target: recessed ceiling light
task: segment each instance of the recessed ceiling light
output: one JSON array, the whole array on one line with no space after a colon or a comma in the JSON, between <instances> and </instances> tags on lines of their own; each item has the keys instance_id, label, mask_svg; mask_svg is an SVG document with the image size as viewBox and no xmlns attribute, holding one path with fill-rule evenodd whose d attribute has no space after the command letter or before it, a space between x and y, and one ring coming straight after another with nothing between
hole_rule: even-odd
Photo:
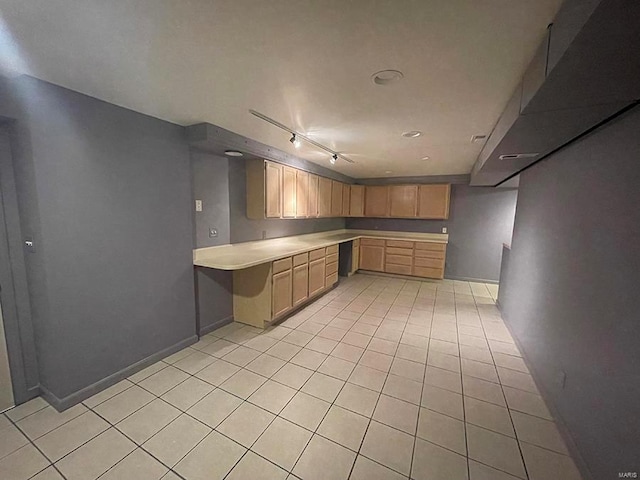
<instances>
[{"instance_id":1,"label":"recessed ceiling light","mask_svg":"<svg viewBox=\"0 0 640 480\"><path fill-rule=\"evenodd\" d=\"M429 160L430 158L429 156L425 156L420 159L422 160Z\"/></svg>"},{"instance_id":2,"label":"recessed ceiling light","mask_svg":"<svg viewBox=\"0 0 640 480\"><path fill-rule=\"evenodd\" d=\"M374 84L383 86L391 84L396 82L400 80L404 77L403 73L397 70L385 70L374 73L371 78Z\"/></svg>"},{"instance_id":3,"label":"recessed ceiling light","mask_svg":"<svg viewBox=\"0 0 640 480\"><path fill-rule=\"evenodd\" d=\"M224 152L225 154L225 155L233 157L239 157L243 156L243 153L239 151L232 150L228 150Z\"/></svg>"},{"instance_id":4,"label":"recessed ceiling light","mask_svg":"<svg viewBox=\"0 0 640 480\"><path fill-rule=\"evenodd\" d=\"M384 174L389 174L394 173L392 171L388 170L384 172L386 173Z\"/></svg>"},{"instance_id":5,"label":"recessed ceiling light","mask_svg":"<svg viewBox=\"0 0 640 480\"><path fill-rule=\"evenodd\" d=\"M416 138L422 135L422 132L418 131L410 131L402 133L402 136L408 138Z\"/></svg>"},{"instance_id":6,"label":"recessed ceiling light","mask_svg":"<svg viewBox=\"0 0 640 480\"><path fill-rule=\"evenodd\" d=\"M477 134L479 135L473 135L471 139L472 144L473 143L476 143L486 139L487 136L482 134Z\"/></svg>"}]
</instances>

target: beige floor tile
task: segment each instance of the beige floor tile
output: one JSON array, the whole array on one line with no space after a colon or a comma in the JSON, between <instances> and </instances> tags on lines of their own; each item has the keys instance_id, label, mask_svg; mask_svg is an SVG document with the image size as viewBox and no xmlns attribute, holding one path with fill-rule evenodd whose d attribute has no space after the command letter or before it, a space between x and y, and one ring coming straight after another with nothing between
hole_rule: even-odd
<instances>
[{"instance_id":1,"label":"beige floor tile","mask_svg":"<svg viewBox=\"0 0 640 480\"><path fill-rule=\"evenodd\" d=\"M513 476L504 472L498 470L470 459L469 460L469 466L470 480L518 480L518 477Z\"/></svg>"},{"instance_id":2,"label":"beige floor tile","mask_svg":"<svg viewBox=\"0 0 640 480\"><path fill-rule=\"evenodd\" d=\"M503 407L469 397L465 397L465 416L467 422L508 436L515 437L515 434L509 413L507 409Z\"/></svg>"},{"instance_id":3,"label":"beige floor tile","mask_svg":"<svg viewBox=\"0 0 640 480\"><path fill-rule=\"evenodd\" d=\"M318 368L318 372L346 381L351 374L356 365L354 363L332 356L328 356L325 360L322 365Z\"/></svg>"},{"instance_id":4,"label":"beige floor tile","mask_svg":"<svg viewBox=\"0 0 640 480\"><path fill-rule=\"evenodd\" d=\"M251 479L272 480L285 480L287 477L287 472L261 457L250 451L242 458L225 479L226 480L247 480Z\"/></svg>"},{"instance_id":5,"label":"beige floor tile","mask_svg":"<svg viewBox=\"0 0 640 480\"><path fill-rule=\"evenodd\" d=\"M508 407L510 410L514 410L543 418L549 420L553 420L541 396L521 390L503 386L503 390L505 395Z\"/></svg>"},{"instance_id":6,"label":"beige floor tile","mask_svg":"<svg viewBox=\"0 0 640 480\"><path fill-rule=\"evenodd\" d=\"M361 455L358 455L349 480L403 480L407 478Z\"/></svg>"},{"instance_id":7,"label":"beige floor tile","mask_svg":"<svg viewBox=\"0 0 640 480\"><path fill-rule=\"evenodd\" d=\"M322 353L311 350L307 348L304 348L294 356L290 361L292 363L312 370L316 370L322 363L327 357L327 355Z\"/></svg>"},{"instance_id":8,"label":"beige floor tile","mask_svg":"<svg viewBox=\"0 0 640 480\"><path fill-rule=\"evenodd\" d=\"M297 329L297 330L312 334L314 336L325 327L326 323L320 323L310 320L301 324Z\"/></svg>"},{"instance_id":9,"label":"beige floor tile","mask_svg":"<svg viewBox=\"0 0 640 480\"><path fill-rule=\"evenodd\" d=\"M407 360L423 364L427 363L427 347L418 347L401 343L398 348L396 353L396 357Z\"/></svg>"},{"instance_id":10,"label":"beige floor tile","mask_svg":"<svg viewBox=\"0 0 640 480\"><path fill-rule=\"evenodd\" d=\"M315 434L300 458L294 468L293 473L304 480L347 480L353 465L356 455L355 453L337 444Z\"/></svg>"},{"instance_id":11,"label":"beige floor tile","mask_svg":"<svg viewBox=\"0 0 640 480\"><path fill-rule=\"evenodd\" d=\"M293 397L296 393L296 390L271 380L268 380L249 397L248 401L268 411L277 415Z\"/></svg>"},{"instance_id":12,"label":"beige floor tile","mask_svg":"<svg viewBox=\"0 0 640 480\"><path fill-rule=\"evenodd\" d=\"M493 364L493 358L491 354L489 349L473 347L464 345L460 345L460 351L461 357L485 363L489 364Z\"/></svg>"},{"instance_id":13,"label":"beige floor tile","mask_svg":"<svg viewBox=\"0 0 640 480\"><path fill-rule=\"evenodd\" d=\"M5 414L8 418L16 422L50 405L41 397L37 397L33 399L9 410ZM125 386L118 387L120 388L126 388L132 384L127 381L123 381Z\"/></svg>"},{"instance_id":14,"label":"beige floor tile","mask_svg":"<svg viewBox=\"0 0 640 480\"><path fill-rule=\"evenodd\" d=\"M195 352L195 351L192 347L187 347L163 359L162 361L168 364L173 364L178 361Z\"/></svg>"},{"instance_id":15,"label":"beige floor tile","mask_svg":"<svg viewBox=\"0 0 640 480\"><path fill-rule=\"evenodd\" d=\"M49 466L33 477L31 477L31 480L64 480L64 479L53 466Z\"/></svg>"},{"instance_id":16,"label":"beige floor tile","mask_svg":"<svg viewBox=\"0 0 640 480\"><path fill-rule=\"evenodd\" d=\"M211 392L215 387L210 384L195 377L191 377L186 380L164 394L161 398L182 411L186 411L205 396Z\"/></svg>"},{"instance_id":17,"label":"beige floor tile","mask_svg":"<svg viewBox=\"0 0 640 480\"><path fill-rule=\"evenodd\" d=\"M500 383L504 386L515 388L536 394L540 394L531 375L513 370L500 367L497 367L499 378L500 376Z\"/></svg>"},{"instance_id":18,"label":"beige floor tile","mask_svg":"<svg viewBox=\"0 0 640 480\"><path fill-rule=\"evenodd\" d=\"M306 346L314 337L314 335L309 333L298 330L293 330L282 339L285 342L302 347Z\"/></svg>"},{"instance_id":19,"label":"beige floor tile","mask_svg":"<svg viewBox=\"0 0 640 480\"><path fill-rule=\"evenodd\" d=\"M143 444L143 448L166 465L172 467L177 463L196 445L211 432L210 428L198 421L187 415L183 414L177 418Z\"/></svg>"},{"instance_id":20,"label":"beige floor tile","mask_svg":"<svg viewBox=\"0 0 640 480\"><path fill-rule=\"evenodd\" d=\"M202 370L195 374L196 377L218 387L241 369L237 366L222 360L218 360Z\"/></svg>"},{"instance_id":21,"label":"beige floor tile","mask_svg":"<svg viewBox=\"0 0 640 480\"><path fill-rule=\"evenodd\" d=\"M464 480L468 479L467 463L467 458L451 451L418 438L415 444L415 451L411 474L412 479L417 480Z\"/></svg>"},{"instance_id":22,"label":"beige floor tile","mask_svg":"<svg viewBox=\"0 0 640 480\"><path fill-rule=\"evenodd\" d=\"M387 377L382 393L414 404L419 405L422 392L423 383L395 375L391 374L387 376Z\"/></svg>"},{"instance_id":23,"label":"beige floor tile","mask_svg":"<svg viewBox=\"0 0 640 480\"><path fill-rule=\"evenodd\" d=\"M238 348L229 353L222 357L223 360L238 366L244 367L259 356L260 352L256 350L243 346L239 346Z\"/></svg>"},{"instance_id":24,"label":"beige floor tile","mask_svg":"<svg viewBox=\"0 0 640 480\"><path fill-rule=\"evenodd\" d=\"M12 425L11 424L10 420L6 417L4 413L0 413L0 429L1 429L10 425Z\"/></svg>"},{"instance_id":25,"label":"beige floor tile","mask_svg":"<svg viewBox=\"0 0 640 480\"><path fill-rule=\"evenodd\" d=\"M429 352L433 352L431 351L443 353L456 356L459 356L459 348L456 343L448 342L435 339L431 338L429 344Z\"/></svg>"},{"instance_id":26,"label":"beige floor tile","mask_svg":"<svg viewBox=\"0 0 640 480\"><path fill-rule=\"evenodd\" d=\"M111 428L104 432L57 462L56 465L62 474L69 480L90 480L96 478L124 458L136 448L135 444L129 440L121 433L114 428Z\"/></svg>"},{"instance_id":27,"label":"beige floor tile","mask_svg":"<svg viewBox=\"0 0 640 480\"><path fill-rule=\"evenodd\" d=\"M325 417L317 431L317 433L339 444L357 452L359 449L369 423L369 418L360 415L333 404Z\"/></svg>"},{"instance_id":28,"label":"beige floor tile","mask_svg":"<svg viewBox=\"0 0 640 480\"><path fill-rule=\"evenodd\" d=\"M263 334L252 339L246 342L245 342L244 346L260 352L266 352L270 348L276 344L278 340L267 336Z\"/></svg>"},{"instance_id":29,"label":"beige floor tile","mask_svg":"<svg viewBox=\"0 0 640 480\"><path fill-rule=\"evenodd\" d=\"M220 389L216 389L201 400L187 411L188 414L199 420L214 429L235 410L243 401L239 398Z\"/></svg>"},{"instance_id":30,"label":"beige floor tile","mask_svg":"<svg viewBox=\"0 0 640 480\"><path fill-rule=\"evenodd\" d=\"M302 349L302 347L288 343L285 341L281 341L269 349L266 353L270 355L281 359L285 361L289 361L293 357Z\"/></svg>"},{"instance_id":31,"label":"beige floor tile","mask_svg":"<svg viewBox=\"0 0 640 480\"><path fill-rule=\"evenodd\" d=\"M403 431L412 435L415 435L418 417L419 406L382 394L380 397L373 415L373 419L379 422Z\"/></svg>"},{"instance_id":32,"label":"beige floor tile","mask_svg":"<svg viewBox=\"0 0 640 480\"><path fill-rule=\"evenodd\" d=\"M339 342L344 336L347 332L347 330L329 326L324 327L318 334L319 337L330 339Z\"/></svg>"},{"instance_id":33,"label":"beige floor tile","mask_svg":"<svg viewBox=\"0 0 640 480\"><path fill-rule=\"evenodd\" d=\"M242 344L256 337L261 333L262 333L262 329L244 325L242 328L223 337L227 340L238 344Z\"/></svg>"},{"instance_id":34,"label":"beige floor tile","mask_svg":"<svg viewBox=\"0 0 640 480\"><path fill-rule=\"evenodd\" d=\"M67 454L98 435L110 427L108 423L91 411L88 411L41 437L34 442L50 461L55 462Z\"/></svg>"},{"instance_id":35,"label":"beige floor tile","mask_svg":"<svg viewBox=\"0 0 640 480\"><path fill-rule=\"evenodd\" d=\"M366 348L372 338L371 336L358 333L353 331L349 331L343 338L340 342L360 348Z\"/></svg>"},{"instance_id":36,"label":"beige floor tile","mask_svg":"<svg viewBox=\"0 0 640 480\"><path fill-rule=\"evenodd\" d=\"M394 357L389 355L369 350L366 350L362 356L359 361L359 365L363 365L386 373L390 370Z\"/></svg>"},{"instance_id":37,"label":"beige floor tile","mask_svg":"<svg viewBox=\"0 0 640 480\"><path fill-rule=\"evenodd\" d=\"M440 413L451 416L460 420L464 420L462 395L444 389L424 384L421 402L421 406L422 406Z\"/></svg>"},{"instance_id":38,"label":"beige floor tile","mask_svg":"<svg viewBox=\"0 0 640 480\"><path fill-rule=\"evenodd\" d=\"M498 384L477 378L463 375L462 379L463 381L464 395L501 406L506 406L506 404L501 386Z\"/></svg>"},{"instance_id":39,"label":"beige floor tile","mask_svg":"<svg viewBox=\"0 0 640 480\"><path fill-rule=\"evenodd\" d=\"M468 453L469 457L480 462L511 474L522 478L526 478L526 474L524 468L518 445L515 439L492 431L469 424L466 424Z\"/></svg>"},{"instance_id":40,"label":"beige floor tile","mask_svg":"<svg viewBox=\"0 0 640 480\"><path fill-rule=\"evenodd\" d=\"M425 408L421 408L418 424L417 432L417 436L423 439L431 442L463 455L467 455L465 435L465 427L463 422L454 418Z\"/></svg>"},{"instance_id":41,"label":"beige floor tile","mask_svg":"<svg viewBox=\"0 0 640 480\"><path fill-rule=\"evenodd\" d=\"M286 363L271 379L295 389L300 389L313 374L313 371L303 367L289 363Z\"/></svg>"},{"instance_id":42,"label":"beige floor tile","mask_svg":"<svg viewBox=\"0 0 640 480\"><path fill-rule=\"evenodd\" d=\"M411 361L396 357L394 360L390 370L390 373L413 380L422 382L425 374L425 365L421 363Z\"/></svg>"},{"instance_id":43,"label":"beige floor tile","mask_svg":"<svg viewBox=\"0 0 640 480\"><path fill-rule=\"evenodd\" d=\"M384 327L380 326L374 335L374 338L378 338L394 342L399 343L402 337L402 331L392 329L388 327Z\"/></svg>"},{"instance_id":44,"label":"beige floor tile","mask_svg":"<svg viewBox=\"0 0 640 480\"><path fill-rule=\"evenodd\" d=\"M222 480L232 469L238 461L245 454L246 449L215 431L213 431L179 462L175 467L176 472L188 480Z\"/></svg>"},{"instance_id":45,"label":"beige floor tile","mask_svg":"<svg viewBox=\"0 0 640 480\"><path fill-rule=\"evenodd\" d=\"M305 348L328 355L337 345L338 341L316 336L307 344Z\"/></svg>"},{"instance_id":46,"label":"beige floor tile","mask_svg":"<svg viewBox=\"0 0 640 480\"><path fill-rule=\"evenodd\" d=\"M202 352L215 357L220 358L226 355L234 350L239 347L239 345L224 339L220 339L210 344L201 350Z\"/></svg>"},{"instance_id":47,"label":"beige floor tile","mask_svg":"<svg viewBox=\"0 0 640 480\"><path fill-rule=\"evenodd\" d=\"M258 389L261 385L267 381L266 378L244 369L239 371L220 385L220 388L241 398L246 399Z\"/></svg>"},{"instance_id":48,"label":"beige floor tile","mask_svg":"<svg viewBox=\"0 0 640 480\"><path fill-rule=\"evenodd\" d=\"M265 430L275 417L274 415L267 411L249 403L245 402L224 420L216 429L216 430L244 446L248 448L252 445Z\"/></svg>"},{"instance_id":49,"label":"beige floor tile","mask_svg":"<svg viewBox=\"0 0 640 480\"><path fill-rule=\"evenodd\" d=\"M570 457L563 455L523 442L521 444L522 452L526 465L530 480L547 480L551 478L556 478L564 480L581 480L581 476L573 461Z\"/></svg>"},{"instance_id":50,"label":"beige floor tile","mask_svg":"<svg viewBox=\"0 0 640 480\"><path fill-rule=\"evenodd\" d=\"M300 390L304 392L331 403L333 402L344 385L344 381L316 372L309 379Z\"/></svg>"},{"instance_id":51,"label":"beige floor tile","mask_svg":"<svg viewBox=\"0 0 640 480\"><path fill-rule=\"evenodd\" d=\"M62 412L57 412L53 407L49 406L17 422L17 425L27 437L34 440L84 413L89 410L82 404L78 404Z\"/></svg>"},{"instance_id":52,"label":"beige floor tile","mask_svg":"<svg viewBox=\"0 0 640 480\"><path fill-rule=\"evenodd\" d=\"M348 383L355 384L378 392L382 391L387 375L387 373L362 365L357 365L349 378Z\"/></svg>"},{"instance_id":53,"label":"beige floor tile","mask_svg":"<svg viewBox=\"0 0 640 480\"><path fill-rule=\"evenodd\" d=\"M298 392L279 415L299 425L314 432L330 407L330 403L310 395L303 392Z\"/></svg>"},{"instance_id":54,"label":"beige floor tile","mask_svg":"<svg viewBox=\"0 0 640 480\"><path fill-rule=\"evenodd\" d=\"M135 384L128 380L123 380L102 391L83 401L83 404L90 408L94 408L109 399L131 387Z\"/></svg>"},{"instance_id":55,"label":"beige floor tile","mask_svg":"<svg viewBox=\"0 0 640 480\"><path fill-rule=\"evenodd\" d=\"M355 363L357 363L364 352L364 348L357 347L340 342L334 349L331 353L331 357L332 356Z\"/></svg>"},{"instance_id":56,"label":"beige floor tile","mask_svg":"<svg viewBox=\"0 0 640 480\"><path fill-rule=\"evenodd\" d=\"M289 471L293 468L297 460L311 438L312 432L284 419L276 418L269 426L253 446L252 450L281 467Z\"/></svg>"},{"instance_id":57,"label":"beige floor tile","mask_svg":"<svg viewBox=\"0 0 640 480\"><path fill-rule=\"evenodd\" d=\"M451 371L458 373L461 371L460 364L460 358L452 355L449 355L437 352L430 352L427 363L427 365L432 366Z\"/></svg>"},{"instance_id":58,"label":"beige floor tile","mask_svg":"<svg viewBox=\"0 0 640 480\"><path fill-rule=\"evenodd\" d=\"M94 408L94 411L104 418L112 424L116 424L134 412L155 399L154 395L135 385Z\"/></svg>"},{"instance_id":59,"label":"beige floor tile","mask_svg":"<svg viewBox=\"0 0 640 480\"><path fill-rule=\"evenodd\" d=\"M502 353L506 354L520 357L521 355L519 351L516 346L511 343L508 343L495 340L489 340L489 348L495 353Z\"/></svg>"},{"instance_id":60,"label":"beige floor tile","mask_svg":"<svg viewBox=\"0 0 640 480\"><path fill-rule=\"evenodd\" d=\"M189 377L189 375L183 371L173 366L168 366L168 367L152 375L139 383L140 387L158 396L162 395Z\"/></svg>"},{"instance_id":61,"label":"beige floor tile","mask_svg":"<svg viewBox=\"0 0 640 480\"><path fill-rule=\"evenodd\" d=\"M374 337L372 339L367 347L368 350L370 350L389 355L395 355L397 350L399 346L399 343L395 342Z\"/></svg>"},{"instance_id":62,"label":"beige floor tile","mask_svg":"<svg viewBox=\"0 0 640 480\"><path fill-rule=\"evenodd\" d=\"M128 377L131 382L137 383L165 368L169 365L163 361L159 361L147 367Z\"/></svg>"},{"instance_id":63,"label":"beige floor tile","mask_svg":"<svg viewBox=\"0 0 640 480\"><path fill-rule=\"evenodd\" d=\"M4 479L19 480L26 480L47 467L50 463L33 445L28 444L0 459L0 478Z\"/></svg>"},{"instance_id":64,"label":"beige floor tile","mask_svg":"<svg viewBox=\"0 0 640 480\"><path fill-rule=\"evenodd\" d=\"M168 468L163 465L152 457L142 449L138 448L101 476L99 480L120 480L124 479L147 480L159 480L168 472Z\"/></svg>"},{"instance_id":65,"label":"beige floor tile","mask_svg":"<svg viewBox=\"0 0 640 480\"><path fill-rule=\"evenodd\" d=\"M430 366L426 368L425 379L425 383L433 386L451 391L460 394L462 393L461 378L461 374Z\"/></svg>"},{"instance_id":66,"label":"beige floor tile","mask_svg":"<svg viewBox=\"0 0 640 480\"><path fill-rule=\"evenodd\" d=\"M339 328L344 330L348 330L355 324L354 320L345 319L341 318L335 318L327 325L335 328Z\"/></svg>"},{"instance_id":67,"label":"beige floor tile","mask_svg":"<svg viewBox=\"0 0 640 480\"><path fill-rule=\"evenodd\" d=\"M541 447L552 450L560 454L569 455L566 445L554 422L553 422L512 410L511 414L515 428L518 440L521 442L526 442Z\"/></svg>"},{"instance_id":68,"label":"beige floor tile","mask_svg":"<svg viewBox=\"0 0 640 480\"><path fill-rule=\"evenodd\" d=\"M284 366L286 362L276 357L271 356L267 354L263 354L248 364L245 368L253 372L268 378L272 377L274 374Z\"/></svg>"},{"instance_id":69,"label":"beige floor tile","mask_svg":"<svg viewBox=\"0 0 640 480\"><path fill-rule=\"evenodd\" d=\"M357 322L351 327L350 331L368 336L373 336L377 330L378 327L364 323Z\"/></svg>"},{"instance_id":70,"label":"beige floor tile","mask_svg":"<svg viewBox=\"0 0 640 480\"><path fill-rule=\"evenodd\" d=\"M335 401L335 404L357 413L368 417L372 416L377 402L380 395L378 392L353 384L347 382Z\"/></svg>"},{"instance_id":71,"label":"beige floor tile","mask_svg":"<svg viewBox=\"0 0 640 480\"><path fill-rule=\"evenodd\" d=\"M116 427L127 436L140 445L145 442L163 428L178 417L181 413L178 409L160 399L156 399L151 402L120 422Z\"/></svg>"},{"instance_id":72,"label":"beige floor tile","mask_svg":"<svg viewBox=\"0 0 640 480\"><path fill-rule=\"evenodd\" d=\"M201 337L200 337L198 341L190 346L191 349L200 350L204 348L208 345L217 340L217 336L212 336L206 335Z\"/></svg>"},{"instance_id":73,"label":"beige floor tile","mask_svg":"<svg viewBox=\"0 0 640 480\"><path fill-rule=\"evenodd\" d=\"M489 364L468 359L462 357L461 361L462 367L462 371L464 375L482 379L483 380L495 383L499 383L498 377L494 366Z\"/></svg>"},{"instance_id":74,"label":"beige floor tile","mask_svg":"<svg viewBox=\"0 0 640 480\"><path fill-rule=\"evenodd\" d=\"M372 420L367 431L360 453L365 456L394 470L404 475L408 476L410 472L414 441L414 437Z\"/></svg>"},{"instance_id":75,"label":"beige floor tile","mask_svg":"<svg viewBox=\"0 0 640 480\"><path fill-rule=\"evenodd\" d=\"M12 453L28 443L29 443L29 439L14 426L10 423L4 425L4 427L0 429L0 459Z\"/></svg>"},{"instance_id":76,"label":"beige floor tile","mask_svg":"<svg viewBox=\"0 0 640 480\"><path fill-rule=\"evenodd\" d=\"M527 367L522 358L516 356L495 352L493 356L496 366L518 371L524 373L529 374L529 371Z\"/></svg>"},{"instance_id":77,"label":"beige floor tile","mask_svg":"<svg viewBox=\"0 0 640 480\"><path fill-rule=\"evenodd\" d=\"M196 373L209 365L214 362L216 358L208 354L201 352L196 352L174 363L173 366L179 369L192 375Z\"/></svg>"},{"instance_id":78,"label":"beige floor tile","mask_svg":"<svg viewBox=\"0 0 640 480\"><path fill-rule=\"evenodd\" d=\"M418 348L423 350L427 350L429 343L429 338L421 335L417 335L405 332L404 332L400 340L400 343Z\"/></svg>"}]
</instances>

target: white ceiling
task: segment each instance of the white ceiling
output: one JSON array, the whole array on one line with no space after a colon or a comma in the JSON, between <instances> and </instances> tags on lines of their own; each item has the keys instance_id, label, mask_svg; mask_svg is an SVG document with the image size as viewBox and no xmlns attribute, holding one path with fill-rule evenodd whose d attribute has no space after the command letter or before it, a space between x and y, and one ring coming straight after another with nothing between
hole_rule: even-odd
<instances>
[{"instance_id":1,"label":"white ceiling","mask_svg":"<svg viewBox=\"0 0 640 480\"><path fill-rule=\"evenodd\" d=\"M469 172L483 144L470 144L473 134L489 134L560 5L559 0L65 0L0 0L0 63L47 81L184 126L206 121L329 167L327 154L312 147L293 148L286 133L248 114L253 108L356 160L353 165L340 161L333 169L354 177L460 174ZM369 76L382 69L400 69L406 76L400 83L384 87L374 85ZM416 139L402 138L401 132L420 129L425 135Z\"/></svg>"}]
</instances>

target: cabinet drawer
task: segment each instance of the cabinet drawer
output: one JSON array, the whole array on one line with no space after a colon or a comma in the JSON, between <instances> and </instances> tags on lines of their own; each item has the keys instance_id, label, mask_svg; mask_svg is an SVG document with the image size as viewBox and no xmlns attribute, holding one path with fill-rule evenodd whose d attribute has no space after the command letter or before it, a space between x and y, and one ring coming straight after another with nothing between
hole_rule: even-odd
<instances>
[{"instance_id":1,"label":"cabinet drawer","mask_svg":"<svg viewBox=\"0 0 640 480\"><path fill-rule=\"evenodd\" d=\"M309 256L308 252L302 254L296 255L293 258L293 267L298 266L308 262L309 258Z\"/></svg>"},{"instance_id":2,"label":"cabinet drawer","mask_svg":"<svg viewBox=\"0 0 640 480\"><path fill-rule=\"evenodd\" d=\"M427 258L438 259L443 260L445 257L445 252L441 252L428 250L415 250L414 254L416 258Z\"/></svg>"},{"instance_id":3,"label":"cabinet drawer","mask_svg":"<svg viewBox=\"0 0 640 480\"><path fill-rule=\"evenodd\" d=\"M428 267L442 269L444 265L443 259L439 259L424 257L416 257L414 260L414 265L417 267Z\"/></svg>"},{"instance_id":4,"label":"cabinet drawer","mask_svg":"<svg viewBox=\"0 0 640 480\"><path fill-rule=\"evenodd\" d=\"M386 246L389 247L393 247L404 248L413 249L414 245L414 243L410 241L390 240L386 240Z\"/></svg>"},{"instance_id":5,"label":"cabinet drawer","mask_svg":"<svg viewBox=\"0 0 640 480\"><path fill-rule=\"evenodd\" d=\"M336 245L333 245L326 247L326 253L327 255L336 253L337 255L338 251L338 244L334 244Z\"/></svg>"},{"instance_id":6,"label":"cabinet drawer","mask_svg":"<svg viewBox=\"0 0 640 480\"><path fill-rule=\"evenodd\" d=\"M400 265L388 264L388 262L385 266L385 272L406 275L411 275L412 273L412 267L409 265Z\"/></svg>"},{"instance_id":7,"label":"cabinet drawer","mask_svg":"<svg viewBox=\"0 0 640 480\"><path fill-rule=\"evenodd\" d=\"M443 268L418 267L414 267L414 275L417 276L427 278L439 278L439 279L443 278L443 274L444 272Z\"/></svg>"},{"instance_id":8,"label":"cabinet drawer","mask_svg":"<svg viewBox=\"0 0 640 480\"><path fill-rule=\"evenodd\" d=\"M392 255L388 254L385 256L385 260L387 264L403 265L408 265L408 266L412 265L412 260L413 260L411 256L397 255Z\"/></svg>"},{"instance_id":9,"label":"cabinet drawer","mask_svg":"<svg viewBox=\"0 0 640 480\"><path fill-rule=\"evenodd\" d=\"M427 250L431 251L444 252L446 248L446 244L429 242L415 242L415 249L418 250Z\"/></svg>"},{"instance_id":10,"label":"cabinet drawer","mask_svg":"<svg viewBox=\"0 0 640 480\"><path fill-rule=\"evenodd\" d=\"M329 287L336 283L338 280L338 276L337 271L336 273L329 275L326 277L326 281L325 283L326 287Z\"/></svg>"},{"instance_id":11,"label":"cabinet drawer","mask_svg":"<svg viewBox=\"0 0 640 480\"><path fill-rule=\"evenodd\" d=\"M331 263L339 261L338 260L338 253L328 254L327 252L326 258L326 262L327 264Z\"/></svg>"},{"instance_id":12,"label":"cabinet drawer","mask_svg":"<svg viewBox=\"0 0 640 480\"><path fill-rule=\"evenodd\" d=\"M273 274L276 274L292 268L292 260L291 256L283 259L279 260L273 262L272 271Z\"/></svg>"},{"instance_id":13,"label":"cabinet drawer","mask_svg":"<svg viewBox=\"0 0 640 480\"><path fill-rule=\"evenodd\" d=\"M409 256L409 257L413 256L413 249L403 248L390 247L386 247L385 252L388 255L398 255Z\"/></svg>"},{"instance_id":14,"label":"cabinet drawer","mask_svg":"<svg viewBox=\"0 0 640 480\"><path fill-rule=\"evenodd\" d=\"M338 262L331 262L333 263L328 263L326 266L326 276L328 276L338 271Z\"/></svg>"},{"instance_id":15,"label":"cabinet drawer","mask_svg":"<svg viewBox=\"0 0 640 480\"><path fill-rule=\"evenodd\" d=\"M321 248L319 249L313 250L309 252L309 261L315 260L321 258L325 256L325 248Z\"/></svg>"},{"instance_id":16,"label":"cabinet drawer","mask_svg":"<svg viewBox=\"0 0 640 480\"><path fill-rule=\"evenodd\" d=\"M366 238L362 238L361 241L361 245L364 246L385 246L385 240L381 239Z\"/></svg>"}]
</instances>

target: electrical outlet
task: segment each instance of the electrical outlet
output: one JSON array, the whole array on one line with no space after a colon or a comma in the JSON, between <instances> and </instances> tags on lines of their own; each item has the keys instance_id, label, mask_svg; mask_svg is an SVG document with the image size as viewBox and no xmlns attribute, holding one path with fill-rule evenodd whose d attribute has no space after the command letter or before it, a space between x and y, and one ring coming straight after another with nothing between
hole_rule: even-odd
<instances>
[{"instance_id":1,"label":"electrical outlet","mask_svg":"<svg viewBox=\"0 0 640 480\"><path fill-rule=\"evenodd\" d=\"M209 228L209 236L210 238L214 238L218 236L218 232L217 229L213 228Z\"/></svg>"},{"instance_id":2,"label":"electrical outlet","mask_svg":"<svg viewBox=\"0 0 640 480\"><path fill-rule=\"evenodd\" d=\"M202 200L195 200L195 211L198 212L202 212L203 210L203 205Z\"/></svg>"},{"instance_id":3,"label":"electrical outlet","mask_svg":"<svg viewBox=\"0 0 640 480\"><path fill-rule=\"evenodd\" d=\"M448 230L447 227L442 227L442 233L445 234L446 234Z\"/></svg>"}]
</instances>

